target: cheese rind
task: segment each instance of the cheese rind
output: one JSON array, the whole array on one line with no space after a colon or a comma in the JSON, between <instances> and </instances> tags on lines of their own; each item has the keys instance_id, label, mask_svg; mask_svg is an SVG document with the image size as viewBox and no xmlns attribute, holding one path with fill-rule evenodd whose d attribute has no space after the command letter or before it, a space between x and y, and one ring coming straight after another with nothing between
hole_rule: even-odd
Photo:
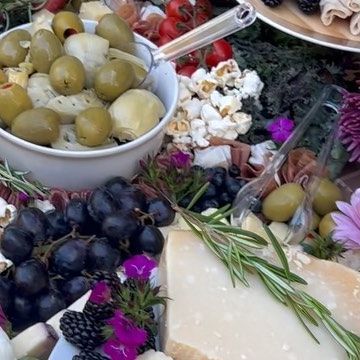
<instances>
[{"instance_id":1,"label":"cheese rind","mask_svg":"<svg viewBox=\"0 0 360 360\"><path fill-rule=\"evenodd\" d=\"M208 249L203 243L190 232L179 231L170 233L162 256L160 268L160 282L165 285L166 295L172 300L168 300L162 332L163 349L165 353L177 360L327 360L347 360L345 352L322 326L311 328L319 340L321 345L316 344L304 329L292 311L275 300L267 291L256 276L247 276L251 287L247 288L240 284L233 288L229 275L225 267ZM360 274L335 263L314 259L302 253L294 255L290 263L292 269L309 282L305 290L314 296L332 311L335 319L347 328L360 336Z\"/></svg>"}]
</instances>

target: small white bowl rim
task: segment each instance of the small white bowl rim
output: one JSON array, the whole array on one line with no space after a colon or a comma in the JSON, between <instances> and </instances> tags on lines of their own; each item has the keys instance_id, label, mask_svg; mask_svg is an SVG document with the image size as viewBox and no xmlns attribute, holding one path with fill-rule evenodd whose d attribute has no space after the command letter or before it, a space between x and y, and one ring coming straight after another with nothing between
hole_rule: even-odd
<instances>
[{"instance_id":1,"label":"small white bowl rim","mask_svg":"<svg viewBox=\"0 0 360 360\"><path fill-rule=\"evenodd\" d=\"M55 149L30 143L13 135L0 127L0 136L2 136L12 143L28 149L32 151L44 153L44 154L56 157L79 158L87 158L102 157L119 153L126 152L146 143L160 132L172 118L167 115L174 113L177 105L179 92L178 86L174 86L174 95L173 100L166 112L165 116L162 118L156 126L146 133L138 138L127 143L113 147L104 149L92 150L76 151ZM29 29L32 23L27 23L11 29L0 35L0 40L2 38L12 31L19 29ZM135 34L136 37L147 45L153 48L157 48L157 46L141 35ZM97 22L92 20L81 20L86 24L97 24ZM176 79L176 73L171 64L167 64L169 68L174 73Z\"/></svg>"}]
</instances>

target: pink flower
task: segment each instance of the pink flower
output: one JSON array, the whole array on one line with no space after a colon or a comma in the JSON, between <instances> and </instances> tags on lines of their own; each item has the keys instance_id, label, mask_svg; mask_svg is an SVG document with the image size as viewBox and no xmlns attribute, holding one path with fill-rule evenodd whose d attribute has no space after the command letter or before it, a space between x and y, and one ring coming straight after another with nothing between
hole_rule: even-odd
<instances>
[{"instance_id":1,"label":"pink flower","mask_svg":"<svg viewBox=\"0 0 360 360\"><path fill-rule=\"evenodd\" d=\"M295 125L294 126L294 121L290 119L282 117L279 117L267 126L266 128L271 134L272 139L276 142L281 143L285 142L289 137L290 136Z\"/></svg>"},{"instance_id":2,"label":"pink flower","mask_svg":"<svg viewBox=\"0 0 360 360\"><path fill-rule=\"evenodd\" d=\"M342 201L337 201L336 204L338 208L342 213L335 213L331 215L336 225L334 231L333 236L334 240L341 242L348 248L353 249L360 249L360 188L355 191L351 197L350 204Z\"/></svg>"},{"instance_id":3,"label":"pink flower","mask_svg":"<svg viewBox=\"0 0 360 360\"><path fill-rule=\"evenodd\" d=\"M190 163L190 154L180 151L179 151L172 153L170 156L170 163L177 168L183 168L187 167Z\"/></svg>"},{"instance_id":4,"label":"pink flower","mask_svg":"<svg viewBox=\"0 0 360 360\"><path fill-rule=\"evenodd\" d=\"M109 357L110 355L111 360L135 360L137 356L137 352L136 348L127 346L121 343L118 339L114 338L110 338L103 346L103 350Z\"/></svg>"},{"instance_id":5,"label":"pink flower","mask_svg":"<svg viewBox=\"0 0 360 360\"><path fill-rule=\"evenodd\" d=\"M127 260L123 264L125 275L128 277L140 280L147 280L150 278L151 272L158 264L153 260L144 255L136 255Z\"/></svg>"},{"instance_id":6,"label":"pink flower","mask_svg":"<svg viewBox=\"0 0 360 360\"><path fill-rule=\"evenodd\" d=\"M18 199L20 203L26 203L30 200L30 196L24 192L19 192L18 195Z\"/></svg>"},{"instance_id":7,"label":"pink flower","mask_svg":"<svg viewBox=\"0 0 360 360\"><path fill-rule=\"evenodd\" d=\"M101 281L97 283L96 283L90 295L89 300L91 302L97 304L101 304L106 303L110 300L111 296L111 291L110 287L108 287L105 281Z\"/></svg>"},{"instance_id":8,"label":"pink flower","mask_svg":"<svg viewBox=\"0 0 360 360\"><path fill-rule=\"evenodd\" d=\"M147 333L144 329L137 327L135 323L124 315L121 310L116 310L113 318L109 319L107 322L113 329L116 336L120 343L126 346L131 347L137 347L142 345L146 342L147 338Z\"/></svg>"},{"instance_id":9,"label":"pink flower","mask_svg":"<svg viewBox=\"0 0 360 360\"><path fill-rule=\"evenodd\" d=\"M360 162L360 93L346 93L344 96L344 102L343 106L341 110L341 115L339 123L339 136L342 142L345 146L351 155L349 161L355 161Z\"/></svg>"}]
</instances>

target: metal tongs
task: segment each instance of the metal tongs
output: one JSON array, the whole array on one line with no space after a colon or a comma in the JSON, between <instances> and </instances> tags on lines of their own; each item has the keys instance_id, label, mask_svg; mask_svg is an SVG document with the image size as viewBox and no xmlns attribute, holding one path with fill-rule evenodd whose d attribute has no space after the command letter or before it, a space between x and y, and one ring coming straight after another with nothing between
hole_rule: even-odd
<instances>
[{"instance_id":1,"label":"metal tongs","mask_svg":"<svg viewBox=\"0 0 360 360\"><path fill-rule=\"evenodd\" d=\"M285 162L290 151L295 148L312 122L315 120L319 113L324 108L332 110L334 114L334 121L331 132L323 146L317 159L317 166L316 171L310 178L306 186L304 199L292 218L289 224L289 230L284 243L298 243L303 239L310 227L312 216L312 204L319 182L320 177L324 174L327 163L337 135L339 113L340 111L342 99L345 90L337 86L332 85L324 88L318 100L279 150L273 157L271 161L260 176L247 184L241 189L237 195L233 205L234 209L231 220L232 225L240 226L251 211L251 209L259 199L263 197L267 188L276 178L278 172Z\"/></svg>"}]
</instances>

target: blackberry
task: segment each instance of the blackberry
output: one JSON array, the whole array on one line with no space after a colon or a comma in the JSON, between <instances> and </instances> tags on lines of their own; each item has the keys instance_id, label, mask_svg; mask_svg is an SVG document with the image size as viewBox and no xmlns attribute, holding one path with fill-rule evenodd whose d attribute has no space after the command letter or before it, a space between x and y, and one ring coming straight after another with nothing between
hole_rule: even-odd
<instances>
[{"instance_id":1,"label":"blackberry","mask_svg":"<svg viewBox=\"0 0 360 360\"><path fill-rule=\"evenodd\" d=\"M94 321L87 317L84 313L73 311L66 311L60 320L60 329L62 332L65 339L72 344L77 347L83 350L93 350L100 345L101 345L104 340L102 336L102 330L101 326Z\"/></svg>"},{"instance_id":2,"label":"blackberry","mask_svg":"<svg viewBox=\"0 0 360 360\"><path fill-rule=\"evenodd\" d=\"M280 5L281 5L283 0L262 0L263 3L267 6L272 7L276 7Z\"/></svg>"},{"instance_id":3,"label":"blackberry","mask_svg":"<svg viewBox=\"0 0 360 360\"><path fill-rule=\"evenodd\" d=\"M104 356L103 356L99 353L90 351L88 352L83 351L78 355L73 356L72 360L108 360L108 358Z\"/></svg>"},{"instance_id":4,"label":"blackberry","mask_svg":"<svg viewBox=\"0 0 360 360\"><path fill-rule=\"evenodd\" d=\"M313 14L317 12L320 8L320 0L297 0L297 3L300 10L307 15Z\"/></svg>"},{"instance_id":5,"label":"blackberry","mask_svg":"<svg viewBox=\"0 0 360 360\"><path fill-rule=\"evenodd\" d=\"M120 287L121 284L118 276L115 272L97 271L91 275L92 286L93 285L97 282L104 281L112 290L113 291L117 291Z\"/></svg>"},{"instance_id":6,"label":"blackberry","mask_svg":"<svg viewBox=\"0 0 360 360\"><path fill-rule=\"evenodd\" d=\"M135 279L129 278L125 280L122 284L122 286L123 286L127 288L132 291L136 292L138 291L138 287L137 282Z\"/></svg>"},{"instance_id":7,"label":"blackberry","mask_svg":"<svg viewBox=\"0 0 360 360\"><path fill-rule=\"evenodd\" d=\"M84 308L83 313L92 320L97 321L102 321L111 318L114 314L114 306L113 304L109 302L101 304L97 304L93 302L89 301L88 300Z\"/></svg>"}]
</instances>

